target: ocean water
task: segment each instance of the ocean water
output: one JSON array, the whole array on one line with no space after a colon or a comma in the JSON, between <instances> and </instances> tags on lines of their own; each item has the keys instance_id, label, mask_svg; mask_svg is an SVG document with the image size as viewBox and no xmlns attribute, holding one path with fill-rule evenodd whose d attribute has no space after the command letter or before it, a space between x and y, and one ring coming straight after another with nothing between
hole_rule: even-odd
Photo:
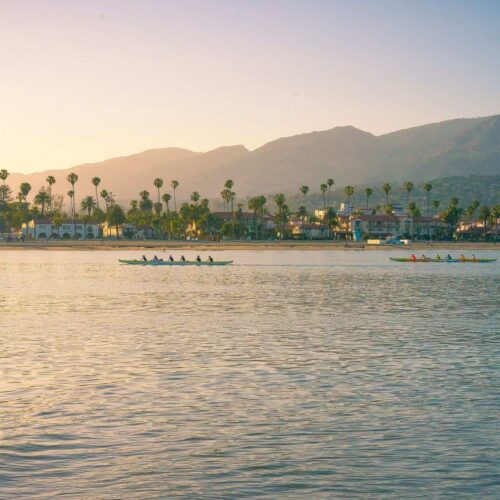
<instances>
[{"instance_id":1,"label":"ocean water","mask_svg":"<svg viewBox=\"0 0 500 500\"><path fill-rule=\"evenodd\" d=\"M237 498L499 498L500 264L396 264L387 258L407 251L214 251L217 259L234 259L234 266L207 268L130 267L118 264L117 259L140 257L143 252L0 251L0 498ZM498 252L477 252L477 256L499 256Z\"/></svg>"}]
</instances>

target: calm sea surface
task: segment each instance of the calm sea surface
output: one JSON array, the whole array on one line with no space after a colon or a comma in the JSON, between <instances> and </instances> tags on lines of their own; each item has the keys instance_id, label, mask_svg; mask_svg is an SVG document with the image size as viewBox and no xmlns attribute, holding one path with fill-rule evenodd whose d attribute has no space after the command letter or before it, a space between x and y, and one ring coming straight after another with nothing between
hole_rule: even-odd
<instances>
[{"instance_id":1,"label":"calm sea surface","mask_svg":"<svg viewBox=\"0 0 500 500\"><path fill-rule=\"evenodd\" d=\"M0 498L175 498L297 498L367 497L499 498L500 400L500 264L396 264L387 258L407 251L247 251L213 252L215 258L236 260L233 266L214 268L143 268L119 265L116 259L140 257L142 252L0 251ZM477 252L478 256L500 257L498 252Z\"/></svg>"}]
</instances>

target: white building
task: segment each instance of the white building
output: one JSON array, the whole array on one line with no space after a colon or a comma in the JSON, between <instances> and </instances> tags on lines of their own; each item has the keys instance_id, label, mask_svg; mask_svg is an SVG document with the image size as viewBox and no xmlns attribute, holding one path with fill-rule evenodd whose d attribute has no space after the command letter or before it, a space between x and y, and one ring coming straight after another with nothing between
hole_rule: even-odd
<instances>
[{"instance_id":1,"label":"white building","mask_svg":"<svg viewBox=\"0 0 500 500\"><path fill-rule=\"evenodd\" d=\"M60 225L56 225L49 219L36 219L22 225L22 234L26 237L30 237L34 239L94 239L100 237L100 228L98 223L93 221L86 222L82 221L63 221Z\"/></svg>"}]
</instances>

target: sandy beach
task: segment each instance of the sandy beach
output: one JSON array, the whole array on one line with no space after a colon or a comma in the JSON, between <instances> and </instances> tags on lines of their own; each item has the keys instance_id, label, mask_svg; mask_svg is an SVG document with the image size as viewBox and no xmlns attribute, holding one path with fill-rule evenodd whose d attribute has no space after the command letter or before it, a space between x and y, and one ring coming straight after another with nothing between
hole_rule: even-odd
<instances>
[{"instance_id":1,"label":"sandy beach","mask_svg":"<svg viewBox=\"0 0 500 500\"><path fill-rule=\"evenodd\" d=\"M34 249L45 250L86 250L90 251L99 250L139 250L148 249L165 250L169 249L178 250L216 251L221 250L316 250L347 251L378 250L392 250L396 251L411 250L433 251L440 249L454 249L464 251L496 250L500 248L497 243L484 242L415 242L409 245L371 245L359 243L350 243L346 245L345 241L295 241L291 240L279 241L225 241L221 242L203 241L170 241L148 240L139 241L129 240L98 240L92 241L88 240L82 241L73 240L53 241L39 241L10 242L0 241L0 250L30 250Z\"/></svg>"}]
</instances>

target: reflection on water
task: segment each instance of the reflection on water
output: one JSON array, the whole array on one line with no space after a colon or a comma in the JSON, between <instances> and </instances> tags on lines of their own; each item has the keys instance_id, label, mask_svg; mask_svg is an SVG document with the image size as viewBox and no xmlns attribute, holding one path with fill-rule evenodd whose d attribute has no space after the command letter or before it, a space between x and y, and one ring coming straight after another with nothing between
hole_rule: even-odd
<instances>
[{"instance_id":1,"label":"reflection on water","mask_svg":"<svg viewBox=\"0 0 500 500\"><path fill-rule=\"evenodd\" d=\"M235 259L235 266L218 268L140 268L117 265L117 257L137 257L132 252L1 252L0 256L0 498L72 496L76 498L258 497L323 498L335 496L454 497L498 497L499 322L499 264L409 265L390 263L386 252L278 251L217 253Z\"/></svg>"}]
</instances>

